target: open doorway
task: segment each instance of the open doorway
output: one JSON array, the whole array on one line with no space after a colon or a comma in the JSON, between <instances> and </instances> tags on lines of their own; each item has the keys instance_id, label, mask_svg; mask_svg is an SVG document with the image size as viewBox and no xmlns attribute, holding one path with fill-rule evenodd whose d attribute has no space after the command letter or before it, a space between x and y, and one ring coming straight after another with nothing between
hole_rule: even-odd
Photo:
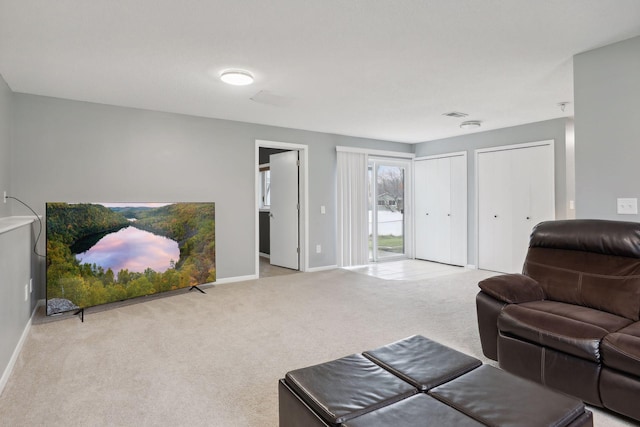
<instances>
[{"instance_id":1,"label":"open doorway","mask_svg":"<svg viewBox=\"0 0 640 427\"><path fill-rule=\"evenodd\" d=\"M257 140L256 145L256 270L258 277L266 277L293 273L306 270L308 263L306 246L308 232L307 223L307 200L306 196L307 180L306 160L307 156L306 146L295 144Z\"/></svg>"}]
</instances>

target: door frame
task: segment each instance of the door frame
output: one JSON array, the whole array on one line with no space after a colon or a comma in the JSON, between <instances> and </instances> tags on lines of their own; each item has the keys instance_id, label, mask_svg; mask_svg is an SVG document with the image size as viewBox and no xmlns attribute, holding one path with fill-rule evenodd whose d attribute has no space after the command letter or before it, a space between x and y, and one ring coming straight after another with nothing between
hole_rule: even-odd
<instances>
[{"instance_id":1,"label":"door frame","mask_svg":"<svg viewBox=\"0 0 640 427\"><path fill-rule=\"evenodd\" d=\"M259 217L260 195L259 148L269 148L282 149L299 152L299 159L300 163L299 172L299 201L300 205L299 222L299 245L300 249L299 260L299 271L303 272L308 270L309 261L308 240L309 242L308 211L308 145L255 139L255 146L254 173L254 201L255 253L255 276L259 278Z\"/></svg>"},{"instance_id":2,"label":"door frame","mask_svg":"<svg viewBox=\"0 0 640 427\"><path fill-rule=\"evenodd\" d=\"M553 169L554 171L553 188L554 210L557 218L557 204L555 200L556 186L556 164L555 139L523 143L519 143L501 146L496 146L474 150L474 209L475 245L475 268L480 268L479 261L480 252L479 207L479 170L478 166L479 160L479 155L483 153L519 149L524 149L532 147L550 145L553 153Z\"/></svg>"}]
</instances>

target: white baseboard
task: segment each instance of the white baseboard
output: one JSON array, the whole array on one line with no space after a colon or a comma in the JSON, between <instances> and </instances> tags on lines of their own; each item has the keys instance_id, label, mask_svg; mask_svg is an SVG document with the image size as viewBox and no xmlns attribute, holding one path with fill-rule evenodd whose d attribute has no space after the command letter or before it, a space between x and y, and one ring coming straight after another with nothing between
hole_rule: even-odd
<instances>
[{"instance_id":1,"label":"white baseboard","mask_svg":"<svg viewBox=\"0 0 640 427\"><path fill-rule=\"evenodd\" d=\"M466 267L464 268L471 269L475 269L473 270L477 269L476 265L468 264L464 266Z\"/></svg>"},{"instance_id":2,"label":"white baseboard","mask_svg":"<svg viewBox=\"0 0 640 427\"><path fill-rule=\"evenodd\" d=\"M5 387L12 372L16 362L25 342L31 327L34 316L38 307L44 304L44 300L38 300L38 301L28 321L14 350L9 362L0 378L0 395L1 395Z\"/></svg>"},{"instance_id":3,"label":"white baseboard","mask_svg":"<svg viewBox=\"0 0 640 427\"><path fill-rule=\"evenodd\" d=\"M307 268L306 272L313 272L322 271L336 269L339 267L336 265L328 265L330 266L325 266L317 267Z\"/></svg>"},{"instance_id":4,"label":"white baseboard","mask_svg":"<svg viewBox=\"0 0 640 427\"><path fill-rule=\"evenodd\" d=\"M239 276L218 279L212 284L222 284L238 282L244 281L255 280L259 278L258 275L254 274L253 275Z\"/></svg>"}]
</instances>

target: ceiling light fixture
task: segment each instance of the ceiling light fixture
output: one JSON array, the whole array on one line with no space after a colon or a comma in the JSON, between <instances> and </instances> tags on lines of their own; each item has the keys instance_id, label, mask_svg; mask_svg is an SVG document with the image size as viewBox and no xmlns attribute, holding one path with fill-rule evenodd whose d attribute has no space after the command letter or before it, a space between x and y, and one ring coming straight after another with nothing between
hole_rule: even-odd
<instances>
[{"instance_id":1,"label":"ceiling light fixture","mask_svg":"<svg viewBox=\"0 0 640 427\"><path fill-rule=\"evenodd\" d=\"M249 85L249 84L253 83L254 79L253 75L249 72L244 70L225 70L220 75L220 79L224 82L228 84L239 86Z\"/></svg>"},{"instance_id":2,"label":"ceiling light fixture","mask_svg":"<svg viewBox=\"0 0 640 427\"><path fill-rule=\"evenodd\" d=\"M479 128L481 125L481 121L465 121L460 124L460 128L465 129L470 129Z\"/></svg>"}]
</instances>

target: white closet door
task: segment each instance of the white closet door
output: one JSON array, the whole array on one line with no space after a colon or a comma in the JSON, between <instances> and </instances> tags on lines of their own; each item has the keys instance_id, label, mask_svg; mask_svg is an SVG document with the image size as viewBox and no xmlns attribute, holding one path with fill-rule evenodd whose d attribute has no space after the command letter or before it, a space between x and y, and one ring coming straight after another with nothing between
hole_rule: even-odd
<instances>
[{"instance_id":1,"label":"white closet door","mask_svg":"<svg viewBox=\"0 0 640 427\"><path fill-rule=\"evenodd\" d=\"M435 219L433 233L435 237L436 246L434 255L432 259L439 262L447 263L451 263L451 249L452 245L451 238L451 177L450 158L441 158L436 160L437 177L433 184L437 199L434 209Z\"/></svg>"},{"instance_id":2,"label":"white closet door","mask_svg":"<svg viewBox=\"0 0 640 427\"><path fill-rule=\"evenodd\" d=\"M532 229L538 222L555 219L554 180L554 162L553 145L547 144L479 152L477 159L478 195L478 268L507 273L521 273Z\"/></svg>"},{"instance_id":3,"label":"white closet door","mask_svg":"<svg viewBox=\"0 0 640 427\"><path fill-rule=\"evenodd\" d=\"M417 162L415 169L416 193L418 195L415 202L416 210L416 257L422 259L434 260L437 258L438 248L437 234L438 222L437 208L439 197L437 190L436 192L438 177L437 159Z\"/></svg>"},{"instance_id":4,"label":"white closet door","mask_svg":"<svg viewBox=\"0 0 640 427\"><path fill-rule=\"evenodd\" d=\"M467 240L466 227L467 219L466 156L462 155L451 156L415 161L415 238L416 258L458 265L466 265Z\"/></svg>"},{"instance_id":5,"label":"white closet door","mask_svg":"<svg viewBox=\"0 0 640 427\"><path fill-rule=\"evenodd\" d=\"M467 165L465 156L456 156L450 158L450 204L451 208L450 227L451 254L450 263L463 266L467 264Z\"/></svg>"},{"instance_id":6,"label":"white closet door","mask_svg":"<svg viewBox=\"0 0 640 427\"><path fill-rule=\"evenodd\" d=\"M513 181L518 183L519 187L512 196L514 201L513 237L512 260L512 271L521 272L528 248L530 235L534 226L543 221L555 219L554 170L554 154L552 145L542 145L519 150L513 150L513 156L514 174L519 176Z\"/></svg>"},{"instance_id":7,"label":"white closet door","mask_svg":"<svg viewBox=\"0 0 640 427\"><path fill-rule=\"evenodd\" d=\"M512 270L511 249L512 226L510 197L511 189L511 157L509 151L478 153L478 207L479 243L478 266L482 269L505 272Z\"/></svg>"},{"instance_id":8,"label":"white closet door","mask_svg":"<svg viewBox=\"0 0 640 427\"><path fill-rule=\"evenodd\" d=\"M421 259L427 259L426 257L429 252L429 239L427 237L429 230L429 218L427 214L429 210L429 198L424 190L429 179L429 165L427 160L415 162L414 168L414 181L416 198L414 202L415 212L415 257Z\"/></svg>"}]
</instances>

